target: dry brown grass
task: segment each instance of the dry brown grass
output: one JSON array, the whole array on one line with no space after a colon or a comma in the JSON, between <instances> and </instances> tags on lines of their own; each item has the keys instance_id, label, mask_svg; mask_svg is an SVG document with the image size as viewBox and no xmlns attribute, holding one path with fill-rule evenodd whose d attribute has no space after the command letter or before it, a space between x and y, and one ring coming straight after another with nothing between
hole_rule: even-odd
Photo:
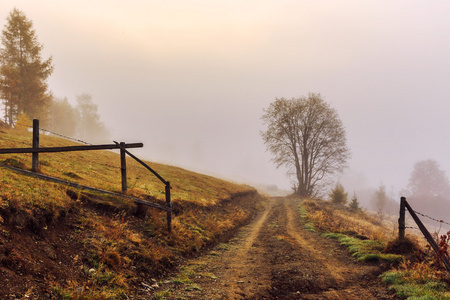
<instances>
[{"instance_id":1,"label":"dry brown grass","mask_svg":"<svg viewBox=\"0 0 450 300\"><path fill-rule=\"evenodd\" d=\"M353 232L357 234L373 240L389 240L395 238L395 233L388 227L383 224L374 216L366 212L361 211L357 212L353 212L340 205L336 205L326 201L314 200L309 199L302 201L302 206L308 211L307 218L313 222L316 227L325 232L334 232L338 233Z\"/></svg>"},{"instance_id":2,"label":"dry brown grass","mask_svg":"<svg viewBox=\"0 0 450 300\"><path fill-rule=\"evenodd\" d=\"M120 159L117 151L85 151L81 152L40 153L40 173L64 179L85 185L117 192L121 191ZM151 162L147 162L149 166L158 172L162 177L171 182L172 190L172 198L176 201L186 201L203 206L215 205L219 200L229 198L236 194L253 190L249 186L232 183L209 176L193 172L180 168ZM144 196L164 200L164 192L165 186L153 174L128 156L127 160L128 194L138 197ZM3 191L8 189L11 193L29 195L36 204L46 197L39 197L42 190L49 190L47 184L33 178L26 178L13 172L2 169L1 186ZM20 131L13 129L0 131L0 144L2 148L31 147L31 133L27 131ZM31 154L1 154L0 163L4 164L8 161L22 165L27 169L31 169ZM40 134L40 147L46 147L69 146L78 144L67 140ZM54 196L60 201L63 197L59 194ZM22 182L19 186L18 181Z\"/></svg>"},{"instance_id":3,"label":"dry brown grass","mask_svg":"<svg viewBox=\"0 0 450 300\"><path fill-rule=\"evenodd\" d=\"M78 283L76 279L50 283L58 297L72 299L113 299L132 292L138 282L135 278L141 276L156 276L172 268L183 255L195 253L214 243L248 221L257 209L262 199L252 187L230 182L171 166L148 162L150 166L171 183L174 209L172 235L167 234L166 213L149 207L139 216L133 214L136 210L132 201L90 194L0 168L0 232L9 232L33 223L25 220L21 225L23 215L32 220L44 214L46 222L60 222L70 215L75 222L73 235L82 241L84 249L73 249L73 256L83 262L82 272L88 281ZM88 151L82 152L39 154L41 173L85 185L116 192L121 192L120 161L118 153L111 151ZM165 201L164 184L134 160L127 158L128 194L137 197L161 203ZM31 133L26 130L0 129L0 148L16 148L31 147ZM31 154L1 154L0 164L7 164L31 170ZM45 135L40 135L40 147L68 146L77 144L70 141ZM46 226L38 222L36 226ZM18 214L22 218L13 218ZM104 207L109 202L111 207Z\"/></svg>"},{"instance_id":4,"label":"dry brown grass","mask_svg":"<svg viewBox=\"0 0 450 300\"><path fill-rule=\"evenodd\" d=\"M397 266L381 275L384 282L390 285L390 289L396 292L401 298L416 299L450 299L450 294L448 290L449 277L442 265L436 258L436 254L424 247L423 239L415 235L408 235L406 240L399 240L397 236L398 232L393 230L387 223L380 220L379 216L365 212L353 212L342 206L337 206L325 201L315 200L303 200L300 207L308 212L302 216L312 223L314 227L320 231L337 233L346 238L351 242L356 240L359 244L359 238L365 237L369 239L367 245L371 245L372 241L381 246L380 250L390 256L404 255L404 260L396 260ZM349 248L350 252L358 250Z\"/></svg>"}]
</instances>

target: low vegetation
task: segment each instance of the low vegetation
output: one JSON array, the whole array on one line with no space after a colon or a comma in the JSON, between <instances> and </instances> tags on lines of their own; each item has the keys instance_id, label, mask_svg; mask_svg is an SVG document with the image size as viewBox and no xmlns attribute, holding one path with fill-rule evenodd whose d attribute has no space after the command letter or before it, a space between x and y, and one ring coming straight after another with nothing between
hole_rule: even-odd
<instances>
[{"instance_id":1,"label":"low vegetation","mask_svg":"<svg viewBox=\"0 0 450 300\"><path fill-rule=\"evenodd\" d=\"M0 281L4 287L0 293L0 298L11 295L17 298L27 297L49 297L57 299L121 299L142 291L148 291L153 281L175 267L184 257L194 255L230 236L237 228L250 221L263 199L249 186L232 183L172 166L154 163L147 163L164 178L170 181L173 188L171 192L174 210L172 234L167 234L166 213L156 209L136 206L131 200L82 191L21 174L6 168L0 168ZM39 154L40 173L84 185L121 193L120 161L119 155L112 151L86 151L78 152ZM127 158L128 190L129 195L157 203L163 204L165 200L165 186L147 170L133 160ZM0 148L22 148L31 146L31 133L25 128L10 129L2 128L0 132ZM31 154L1 154L0 164L31 170ZM76 143L63 139L41 134L40 147L68 146Z\"/></svg>"},{"instance_id":2,"label":"low vegetation","mask_svg":"<svg viewBox=\"0 0 450 300\"><path fill-rule=\"evenodd\" d=\"M228 182L175 167L154 163L148 164L171 182L174 209L173 234L167 235L166 213L155 209L138 207L131 200L85 192L18 173L6 168L0 168L0 281L3 287L0 297L71 299L125 299L131 295L152 292L152 286L185 258L201 253L213 245L227 239L238 228L250 220L263 200L252 187ZM380 276L399 297L411 299L450 299L448 289L449 275L443 268L439 258L427 249L420 246L415 237L400 241L396 239L397 232L377 217L361 210L357 204L354 208L347 208L340 203L307 199L300 202L298 210L307 230L316 231L346 247L355 258L366 263L380 263L391 269ZM118 154L112 151L91 151L66 153L40 154L40 173L85 185L116 192L121 192L120 161ZM144 168L128 158L128 194L161 204L165 202L164 185ZM2 148L31 147L31 134L27 128L8 129L0 127L0 143ZM31 169L31 154L1 154L0 164L27 170ZM41 134L40 143L42 147L75 145L74 142ZM188 265L176 280L192 289L200 288L189 282L190 270ZM448 236L440 238L441 255L448 255ZM163 290L153 295L155 299L167 297L168 291Z\"/></svg>"},{"instance_id":3,"label":"low vegetation","mask_svg":"<svg viewBox=\"0 0 450 300\"><path fill-rule=\"evenodd\" d=\"M304 221L306 229L319 231L325 237L335 239L348 250L358 260L368 263L382 263L390 270L381 274L380 278L401 298L414 299L450 299L449 285L450 281L450 276L443 266L440 258L427 247L420 246L416 236L408 236L403 241L395 237L397 233L392 231L386 224L382 224L377 216L360 210L349 209L341 205L337 205L327 201L313 200L308 199L300 202L299 209L300 216ZM440 237L440 256L446 255L447 257L450 232L445 236Z\"/></svg>"}]
</instances>

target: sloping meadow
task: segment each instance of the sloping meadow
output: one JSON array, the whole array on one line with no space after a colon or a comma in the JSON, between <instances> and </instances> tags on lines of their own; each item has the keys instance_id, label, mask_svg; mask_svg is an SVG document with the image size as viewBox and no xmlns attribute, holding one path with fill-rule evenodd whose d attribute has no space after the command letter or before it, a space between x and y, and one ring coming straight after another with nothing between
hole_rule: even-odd
<instances>
[{"instance_id":1,"label":"sloping meadow","mask_svg":"<svg viewBox=\"0 0 450 300\"><path fill-rule=\"evenodd\" d=\"M0 293L22 295L27 292L42 295L84 299L120 298L150 287L153 280L172 269L184 257L192 255L226 238L240 226L246 224L260 207L263 199L252 187L229 182L176 167L148 162L149 166L170 182L173 208L172 233L168 235L166 212L153 208L138 206L128 199L86 192L19 173L4 167L0 168L0 271L9 275L8 282L18 281ZM39 154L39 173L63 179L72 182L114 192L121 193L120 157L116 151L85 151L59 153ZM128 195L159 204L165 204L165 186L151 173L131 158L127 158ZM20 148L31 147L31 134L28 130L20 129L0 129L0 148ZM35 286L51 286L47 288L29 290L30 283L19 279L25 265L31 279L49 270L56 270L57 264L65 264L66 271L47 275L52 281L42 280ZM0 154L0 164L27 170L31 170L31 154ZM39 147L52 147L77 145L72 141L41 134ZM38 238L46 246L36 248L22 245ZM56 242L63 231L66 243ZM64 260L67 255L73 260Z\"/></svg>"}]
</instances>

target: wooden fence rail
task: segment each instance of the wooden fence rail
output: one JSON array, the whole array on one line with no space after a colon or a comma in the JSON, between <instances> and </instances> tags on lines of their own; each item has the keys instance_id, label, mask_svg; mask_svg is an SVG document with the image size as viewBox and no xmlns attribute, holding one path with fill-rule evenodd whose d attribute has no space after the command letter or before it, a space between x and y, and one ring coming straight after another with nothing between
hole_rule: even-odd
<instances>
[{"instance_id":1,"label":"wooden fence rail","mask_svg":"<svg viewBox=\"0 0 450 300\"><path fill-rule=\"evenodd\" d=\"M154 170L149 166L141 160L131 153L124 148L126 148L124 143L119 143L115 141L114 142L115 144L120 146L121 148L121 156L122 166L125 166L126 163L124 158L126 153L127 154L132 158L134 159L152 173L163 183L165 184L165 190L166 206L171 209L167 211L167 220L169 231L170 233L171 229L172 217L171 210L172 206L171 201L171 186L169 181L167 181L162 177ZM122 172L124 172L123 168L122 167ZM122 180L122 185L124 185L123 181ZM124 176L121 177L124 178Z\"/></svg>"},{"instance_id":2,"label":"wooden fence rail","mask_svg":"<svg viewBox=\"0 0 450 300\"><path fill-rule=\"evenodd\" d=\"M114 142L114 144L90 145L58 147L39 147L39 120L34 119L33 122L33 137L32 148L0 148L0 154L25 153L32 153L32 172L9 166L0 165L7 168L46 180L51 181L81 189L89 190L131 199L136 203L145 205L167 211L167 220L168 232L171 233L172 214L171 193L170 194L171 187L170 182L161 177L158 173L138 158L125 149L130 148L139 148L143 147L143 143L122 143ZM122 184L122 194L107 191L86 186L45 175L37 173L39 166L39 153L50 153L76 151L105 150L111 150L114 149L120 149L121 170ZM166 205L165 206L125 195L127 188L126 163L126 153L146 168L165 184Z\"/></svg>"},{"instance_id":3,"label":"wooden fence rail","mask_svg":"<svg viewBox=\"0 0 450 300\"><path fill-rule=\"evenodd\" d=\"M0 154L23 153L48 153L63 152L78 151L101 150L108 150L119 149L122 147L115 144L103 144L99 145L91 145L77 146L55 147L28 148L0 148ZM125 148L139 148L143 147L143 143L127 143L129 144L124 144Z\"/></svg>"},{"instance_id":4,"label":"wooden fence rail","mask_svg":"<svg viewBox=\"0 0 450 300\"><path fill-rule=\"evenodd\" d=\"M399 239L405 239L405 209L407 209L410 214L415 222L430 245L436 253L436 254L440 254L439 247L437 243L424 225L419 218L407 201L405 197L401 197L400 208L400 216L398 220L399 228ZM442 260L448 272L450 272L450 263L447 258L445 254L440 257Z\"/></svg>"}]
</instances>

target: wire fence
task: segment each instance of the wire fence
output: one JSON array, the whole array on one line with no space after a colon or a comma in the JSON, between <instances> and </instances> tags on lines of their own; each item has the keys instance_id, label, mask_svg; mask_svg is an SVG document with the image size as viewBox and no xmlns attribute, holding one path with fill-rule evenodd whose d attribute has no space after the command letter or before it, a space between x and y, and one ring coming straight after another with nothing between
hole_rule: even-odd
<instances>
[{"instance_id":1,"label":"wire fence","mask_svg":"<svg viewBox=\"0 0 450 300\"><path fill-rule=\"evenodd\" d=\"M40 127L39 130L46 133L63 138L69 140L87 145L93 145L90 143L77 138L72 137L59 133L57 133L51 130L43 128ZM15 126L20 126L20 127L32 129L33 128L32 125L23 124L16 121Z\"/></svg>"},{"instance_id":2,"label":"wire fence","mask_svg":"<svg viewBox=\"0 0 450 300\"><path fill-rule=\"evenodd\" d=\"M166 202L165 206L145 200L131 197L135 203L161 209L167 211L167 223L169 235L171 233L172 221L171 184L145 163L126 150L126 148L136 148L143 147L143 143L135 143L127 144L122 142L120 143L114 141L114 144L98 145L93 145L82 140L48 130L49 129L39 128L39 120L33 120L33 126L22 124L17 122L15 125L20 127L33 129L32 144L33 149L11 148L1 149L3 154L14 153L33 153L32 170L30 171L6 165L0 165L3 167L12 169L18 172L26 173L28 175L78 188L114 195L120 197L131 198L126 194L127 188L126 154L132 158L146 169L155 175L158 179L164 183L165 187L165 193ZM64 152L65 157L70 156L78 160L83 160L83 165L86 165L86 163L95 164L121 170L120 172L122 180L122 194L91 187L46 175L37 172L39 164L38 155L39 152L46 153L60 153ZM120 148L120 167L98 162L93 160L89 160L81 155L74 156L66 153L68 151L79 151L116 149ZM39 132L53 135L79 143L85 144L85 146L43 147L39 151L35 151L39 148ZM140 178L136 176L136 182ZM30 143L23 143L28 145Z\"/></svg>"},{"instance_id":3,"label":"wire fence","mask_svg":"<svg viewBox=\"0 0 450 300\"><path fill-rule=\"evenodd\" d=\"M79 139L67 136L62 134L56 133L52 131L42 128L40 128L41 131L57 136L62 138L76 142L78 142L87 145L92 145L92 144Z\"/></svg>"},{"instance_id":4,"label":"wire fence","mask_svg":"<svg viewBox=\"0 0 450 300\"><path fill-rule=\"evenodd\" d=\"M419 212L415 210L413 210L416 214L428 219L437 223L439 223L439 228L438 232L439 232L443 224L450 226L450 222L445 221L441 219L437 219L426 214ZM404 226L405 230L406 229L420 230L420 228L411 226ZM431 225L430 223L429 225Z\"/></svg>"},{"instance_id":5,"label":"wire fence","mask_svg":"<svg viewBox=\"0 0 450 300\"><path fill-rule=\"evenodd\" d=\"M97 161L87 159L87 157L79 155L68 154L67 152L59 155L63 155L66 157L70 157L74 159L79 161L79 160L83 159L83 163L87 163L102 166L108 167L112 169L120 169L120 166L114 166L109 164L101 163ZM80 143L87 145L93 145L90 143L77 138L72 137L62 134L43 128L39 128L39 131L52 135L68 140L75 142ZM23 128L32 129L33 129L33 126L17 122L13 126L18 126ZM25 145L29 145L29 142L15 141L16 143L20 143ZM30 137L30 143L32 139Z\"/></svg>"},{"instance_id":6,"label":"wire fence","mask_svg":"<svg viewBox=\"0 0 450 300\"><path fill-rule=\"evenodd\" d=\"M450 225L450 222L445 222L447 221L437 219L422 213L418 212L419 211L414 211L415 213L431 220L439 223L442 224Z\"/></svg>"},{"instance_id":7,"label":"wire fence","mask_svg":"<svg viewBox=\"0 0 450 300\"><path fill-rule=\"evenodd\" d=\"M436 240L440 240L439 234L441 230L446 230L450 233L450 222L443 219L439 219L428 214L420 212L411 208L410 212L414 213L417 217L421 215L422 219L426 219L425 222L429 227L435 227L431 230L433 230L433 234ZM402 225L401 226L399 222L398 229L408 229L421 231L423 230L419 227L415 226L407 226L404 224ZM411 213L410 217L411 219L408 218L408 223L412 223L416 224L414 218ZM394 230L398 227L394 225ZM438 225L434 226L435 223L438 223ZM401 209L402 211L402 206ZM433 221L431 222L428 221Z\"/></svg>"}]
</instances>

